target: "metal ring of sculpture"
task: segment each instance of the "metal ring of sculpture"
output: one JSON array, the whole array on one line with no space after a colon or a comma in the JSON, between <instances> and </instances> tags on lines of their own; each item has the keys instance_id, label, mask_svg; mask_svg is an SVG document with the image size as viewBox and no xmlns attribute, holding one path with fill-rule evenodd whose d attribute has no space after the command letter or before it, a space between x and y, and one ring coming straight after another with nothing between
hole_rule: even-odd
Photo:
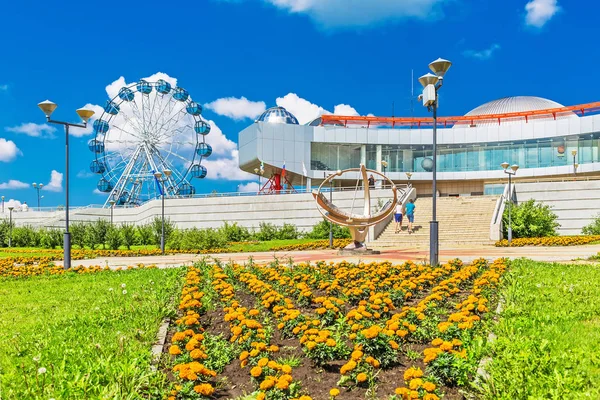
<instances>
[{"instance_id":1,"label":"metal ring of sculpture","mask_svg":"<svg viewBox=\"0 0 600 400\"><path fill-rule=\"evenodd\" d=\"M203 109L201 105L193 101L188 91L180 87L175 87L161 78L154 83L143 80L121 88L116 96L107 101L102 114L93 124L94 138L88 142L89 149L94 155L94 159L90 165L90 171L101 176L97 186L99 191L109 194L105 202L105 206L112 200L118 205L138 205L145 201L159 197L163 192L167 196L191 196L196 192L190 178L205 178L207 171L201 161L211 155L212 149L205 139L211 127L201 116ZM164 182L159 182L154 174L167 170L171 171L170 176L163 176Z\"/></svg>"},{"instance_id":2,"label":"metal ring of sculpture","mask_svg":"<svg viewBox=\"0 0 600 400\"><path fill-rule=\"evenodd\" d=\"M313 190L312 194L317 204L317 208L324 218L333 223L349 228L354 242L351 246L355 249L365 248L364 244L368 231L368 227L372 226L384 220L392 214L395 210L395 206L398 201L398 191L396 186L393 181L384 175L374 170L368 170L362 163L360 168L356 168L341 170L329 175L322 183L317 190ZM362 178L364 194L363 214L348 213L342 210L329 201L322 192L323 187L331 182L336 177L350 172L359 172ZM388 202L384 208L372 215L370 201L370 189L367 174L375 175L382 178L382 180L390 184L393 194L393 198L392 202ZM355 197L357 192L359 190L355 190Z\"/></svg>"}]
</instances>

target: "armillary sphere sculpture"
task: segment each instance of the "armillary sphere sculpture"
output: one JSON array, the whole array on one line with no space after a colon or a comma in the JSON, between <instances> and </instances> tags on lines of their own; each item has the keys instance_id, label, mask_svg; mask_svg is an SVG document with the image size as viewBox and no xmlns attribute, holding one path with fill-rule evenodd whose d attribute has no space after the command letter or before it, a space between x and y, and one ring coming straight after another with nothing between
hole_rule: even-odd
<instances>
[{"instance_id":1,"label":"armillary sphere sculpture","mask_svg":"<svg viewBox=\"0 0 600 400\"><path fill-rule=\"evenodd\" d=\"M354 242L345 249L362 250L366 250L365 241L368 231L368 227L376 224L384 220L394 212L398 197L397 189L394 183L388 178L379 172L372 170L368 170L362 163L359 168L340 170L328 176L318 188L312 192L317 204L317 208L325 219L341 226L345 226L349 228ZM360 176L357 180L354 196L351 209L349 213L339 208L329 201L321 190L330 183L336 176L340 176L350 172L359 172ZM370 189L367 174L377 175L390 184L393 195L393 199L384 206L383 209L373 214L371 213L370 194ZM364 207L363 214L354 214L354 204L360 188L359 184L362 176L362 187L364 191Z\"/></svg>"}]
</instances>

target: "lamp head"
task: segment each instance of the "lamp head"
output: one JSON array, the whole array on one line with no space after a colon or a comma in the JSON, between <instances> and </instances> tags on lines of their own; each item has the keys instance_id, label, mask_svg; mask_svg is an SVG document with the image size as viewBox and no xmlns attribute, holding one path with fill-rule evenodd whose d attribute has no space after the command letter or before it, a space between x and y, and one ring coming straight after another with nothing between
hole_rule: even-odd
<instances>
[{"instance_id":1,"label":"lamp head","mask_svg":"<svg viewBox=\"0 0 600 400\"><path fill-rule=\"evenodd\" d=\"M387 168L388 164L388 162L384 160L381 162L382 166Z\"/></svg>"},{"instance_id":2,"label":"lamp head","mask_svg":"<svg viewBox=\"0 0 600 400\"><path fill-rule=\"evenodd\" d=\"M441 58L438 58L438 59L430 63L429 66L430 70L436 74L439 78L443 79L444 76L451 66L453 64L449 61Z\"/></svg>"},{"instance_id":3,"label":"lamp head","mask_svg":"<svg viewBox=\"0 0 600 400\"><path fill-rule=\"evenodd\" d=\"M5 196L1 196L1 197L2 202L5 198Z\"/></svg>"},{"instance_id":4,"label":"lamp head","mask_svg":"<svg viewBox=\"0 0 600 400\"><path fill-rule=\"evenodd\" d=\"M51 115L57 107L57 104L54 103L48 100L38 103L38 107L43 111L47 118L50 118Z\"/></svg>"},{"instance_id":5,"label":"lamp head","mask_svg":"<svg viewBox=\"0 0 600 400\"><path fill-rule=\"evenodd\" d=\"M424 88L428 86L430 84L435 85L438 81L438 76L435 75L430 73L427 73L419 78L418 80L423 87Z\"/></svg>"},{"instance_id":6,"label":"lamp head","mask_svg":"<svg viewBox=\"0 0 600 400\"><path fill-rule=\"evenodd\" d=\"M516 164L514 164L511 167L511 169L515 174L519 168L520 167Z\"/></svg>"},{"instance_id":7,"label":"lamp head","mask_svg":"<svg viewBox=\"0 0 600 400\"><path fill-rule=\"evenodd\" d=\"M577 150L572 150L571 154L575 157L577 154Z\"/></svg>"},{"instance_id":8,"label":"lamp head","mask_svg":"<svg viewBox=\"0 0 600 400\"><path fill-rule=\"evenodd\" d=\"M259 168L255 168L254 171L257 175L259 172Z\"/></svg>"},{"instance_id":9,"label":"lamp head","mask_svg":"<svg viewBox=\"0 0 600 400\"><path fill-rule=\"evenodd\" d=\"M507 170L510 165L508 162L503 162L501 165L501 167L505 170Z\"/></svg>"},{"instance_id":10,"label":"lamp head","mask_svg":"<svg viewBox=\"0 0 600 400\"><path fill-rule=\"evenodd\" d=\"M579 166L579 164L577 163L574 164L575 169L577 169Z\"/></svg>"},{"instance_id":11,"label":"lamp head","mask_svg":"<svg viewBox=\"0 0 600 400\"><path fill-rule=\"evenodd\" d=\"M166 168L163 172L164 174L167 178L171 176L172 172L171 170L167 169Z\"/></svg>"},{"instance_id":12,"label":"lamp head","mask_svg":"<svg viewBox=\"0 0 600 400\"><path fill-rule=\"evenodd\" d=\"M44 185L41 183L39 185L40 190L41 189L42 189Z\"/></svg>"},{"instance_id":13,"label":"lamp head","mask_svg":"<svg viewBox=\"0 0 600 400\"><path fill-rule=\"evenodd\" d=\"M9 211L12 211L14 208L14 206L10 206L8 207Z\"/></svg>"},{"instance_id":14,"label":"lamp head","mask_svg":"<svg viewBox=\"0 0 600 400\"><path fill-rule=\"evenodd\" d=\"M38 186L36 185L38 184L34 183L31 185L35 188Z\"/></svg>"},{"instance_id":15,"label":"lamp head","mask_svg":"<svg viewBox=\"0 0 600 400\"><path fill-rule=\"evenodd\" d=\"M409 180L411 179L412 175L412 173L408 172L406 172L406 175Z\"/></svg>"},{"instance_id":16,"label":"lamp head","mask_svg":"<svg viewBox=\"0 0 600 400\"><path fill-rule=\"evenodd\" d=\"M109 200L109 204L112 206L114 206L116 202L114 199L110 199L112 200Z\"/></svg>"},{"instance_id":17,"label":"lamp head","mask_svg":"<svg viewBox=\"0 0 600 400\"><path fill-rule=\"evenodd\" d=\"M162 175L162 173L160 172L155 172L154 175L156 179L161 179Z\"/></svg>"},{"instance_id":18,"label":"lamp head","mask_svg":"<svg viewBox=\"0 0 600 400\"><path fill-rule=\"evenodd\" d=\"M94 111L82 108L76 110L77 113L84 123L87 123L89 119L90 118L94 115Z\"/></svg>"}]
</instances>

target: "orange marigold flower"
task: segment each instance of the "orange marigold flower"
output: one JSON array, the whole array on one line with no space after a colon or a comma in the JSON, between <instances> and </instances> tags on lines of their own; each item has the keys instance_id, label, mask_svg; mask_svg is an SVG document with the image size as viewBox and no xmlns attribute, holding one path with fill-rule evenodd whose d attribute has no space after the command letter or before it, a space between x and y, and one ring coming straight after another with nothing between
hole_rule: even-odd
<instances>
[{"instance_id":1,"label":"orange marigold flower","mask_svg":"<svg viewBox=\"0 0 600 400\"><path fill-rule=\"evenodd\" d=\"M169 354L174 355L180 355L182 353L178 345L172 345L169 349Z\"/></svg>"},{"instance_id":2,"label":"orange marigold flower","mask_svg":"<svg viewBox=\"0 0 600 400\"><path fill-rule=\"evenodd\" d=\"M260 366L256 366L252 368L250 372L251 376L255 377L256 378L262 375L262 369Z\"/></svg>"},{"instance_id":3,"label":"orange marigold flower","mask_svg":"<svg viewBox=\"0 0 600 400\"><path fill-rule=\"evenodd\" d=\"M215 390L211 385L207 383L203 383L194 387L194 391L200 394L205 396L209 396L213 394Z\"/></svg>"},{"instance_id":4,"label":"orange marigold flower","mask_svg":"<svg viewBox=\"0 0 600 400\"><path fill-rule=\"evenodd\" d=\"M357 382L361 383L367 380L367 374L365 373L359 373L356 378L357 380Z\"/></svg>"},{"instance_id":5,"label":"orange marigold flower","mask_svg":"<svg viewBox=\"0 0 600 400\"><path fill-rule=\"evenodd\" d=\"M436 385L434 383L430 382L424 382L422 386L424 390L425 390L428 392L432 392L436 389Z\"/></svg>"}]
</instances>

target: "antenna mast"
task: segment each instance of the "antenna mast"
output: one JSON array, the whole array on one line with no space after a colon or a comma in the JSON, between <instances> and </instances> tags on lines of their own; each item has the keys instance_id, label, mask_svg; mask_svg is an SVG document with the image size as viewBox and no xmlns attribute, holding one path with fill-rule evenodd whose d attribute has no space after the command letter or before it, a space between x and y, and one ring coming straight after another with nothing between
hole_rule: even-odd
<instances>
[{"instance_id":1,"label":"antenna mast","mask_svg":"<svg viewBox=\"0 0 600 400\"><path fill-rule=\"evenodd\" d=\"M414 118L414 71L415 70L411 69L411 118Z\"/></svg>"}]
</instances>

